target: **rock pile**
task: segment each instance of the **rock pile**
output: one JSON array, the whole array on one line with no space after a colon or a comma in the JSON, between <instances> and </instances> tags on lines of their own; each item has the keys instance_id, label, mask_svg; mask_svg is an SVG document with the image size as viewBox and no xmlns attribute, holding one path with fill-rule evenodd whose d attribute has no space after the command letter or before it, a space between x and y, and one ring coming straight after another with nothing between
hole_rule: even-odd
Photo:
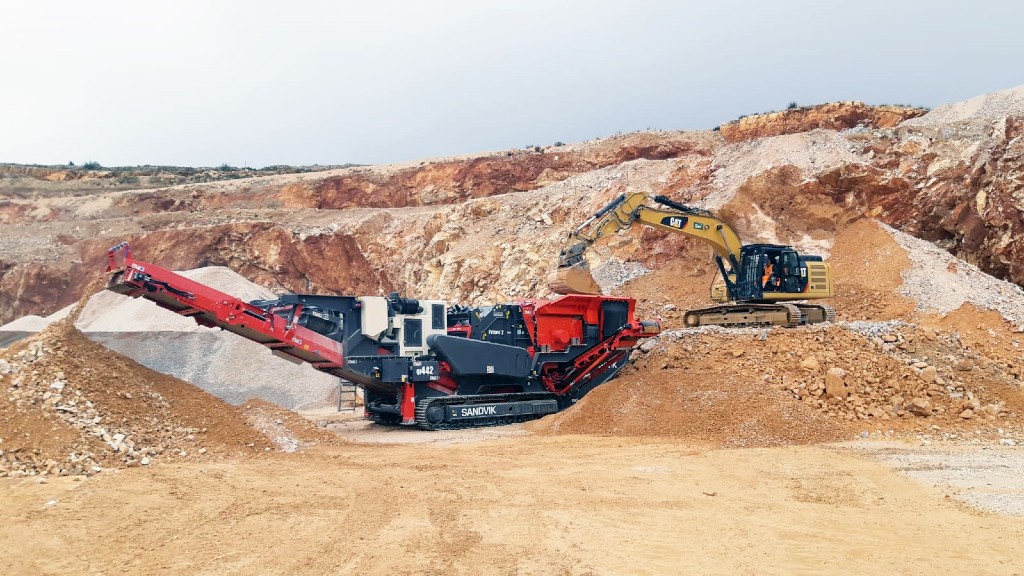
<instances>
[{"instance_id":1,"label":"rock pile","mask_svg":"<svg viewBox=\"0 0 1024 576\"><path fill-rule=\"evenodd\" d=\"M850 420L870 420L889 421L899 418L925 418L950 424L957 419L1009 420L1014 414L998 396L1000 391L1012 393L1023 384L1014 374L1008 374L1003 382L988 382L968 374L974 369L974 363L956 335L938 333L931 329L907 325L895 330L883 325L880 330L874 330L859 322L854 332L842 326L815 330L813 339L788 341L781 339L768 347L772 355L781 358L767 373L767 381L792 394L794 398L829 416ZM800 371L780 369L780 365L790 365L797 360Z\"/></svg>"},{"instance_id":2,"label":"rock pile","mask_svg":"<svg viewBox=\"0 0 1024 576\"><path fill-rule=\"evenodd\" d=\"M712 327L668 331L642 344L622 376L590 393L571 409L530 425L537 432L551 434L573 433L675 437L724 446L758 446L844 440L870 428L913 434L927 428L954 431L989 429L1020 429L1017 418L1024 410L1023 358L984 352L964 342L959 333L894 321L845 323L789 329L723 329Z\"/></svg>"},{"instance_id":3,"label":"rock pile","mask_svg":"<svg viewBox=\"0 0 1024 576\"><path fill-rule=\"evenodd\" d=\"M962 261L931 243L883 225L897 243L906 250L912 266L903 272L902 292L913 299L919 309L929 311L950 312L969 302L979 307L997 311L1020 331L1024 332L1024 289L1015 284L994 278L967 262Z\"/></svg>"},{"instance_id":4,"label":"rock pile","mask_svg":"<svg viewBox=\"0 0 1024 576\"><path fill-rule=\"evenodd\" d=\"M0 351L0 383L6 395L0 401L0 476L39 475L90 475L109 467L147 465L159 458L203 458L242 450L253 451L271 447L266 438L247 426L238 410L187 384L145 368L94 343L65 322L58 322L33 337Z\"/></svg>"}]
</instances>

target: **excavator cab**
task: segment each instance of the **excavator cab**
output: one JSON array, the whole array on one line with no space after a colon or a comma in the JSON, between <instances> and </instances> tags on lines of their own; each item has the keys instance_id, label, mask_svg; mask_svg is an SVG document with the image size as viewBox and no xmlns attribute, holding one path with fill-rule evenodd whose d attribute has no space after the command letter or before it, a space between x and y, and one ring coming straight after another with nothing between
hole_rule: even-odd
<instances>
[{"instance_id":1,"label":"excavator cab","mask_svg":"<svg viewBox=\"0 0 1024 576\"><path fill-rule=\"evenodd\" d=\"M802 256L790 246L767 244L753 244L742 247L740 262L731 299L738 301L778 300L798 298L807 290L809 278L807 262L822 260L816 256Z\"/></svg>"}]
</instances>

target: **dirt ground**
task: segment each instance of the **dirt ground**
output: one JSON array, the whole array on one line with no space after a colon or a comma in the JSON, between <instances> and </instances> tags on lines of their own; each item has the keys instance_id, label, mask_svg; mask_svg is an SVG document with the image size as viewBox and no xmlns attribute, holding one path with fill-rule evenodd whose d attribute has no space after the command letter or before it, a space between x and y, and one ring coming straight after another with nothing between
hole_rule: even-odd
<instances>
[{"instance_id":1,"label":"dirt ground","mask_svg":"<svg viewBox=\"0 0 1024 576\"><path fill-rule=\"evenodd\" d=\"M489 439L480 442L352 444L207 462L160 463L148 468L121 469L79 481L68 477L1 481L0 561L8 574L344 574L807 574L842 573L949 574L1020 574L1024 569L1024 518L979 512L882 464L843 448L815 447L706 450L691 444L608 437L567 436Z\"/></svg>"}]
</instances>

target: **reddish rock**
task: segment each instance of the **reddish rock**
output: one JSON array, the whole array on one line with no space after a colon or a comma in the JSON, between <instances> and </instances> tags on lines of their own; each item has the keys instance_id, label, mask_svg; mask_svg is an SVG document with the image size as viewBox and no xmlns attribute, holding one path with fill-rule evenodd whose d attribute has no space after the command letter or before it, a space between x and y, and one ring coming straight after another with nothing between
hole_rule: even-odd
<instances>
[{"instance_id":1,"label":"reddish rock","mask_svg":"<svg viewBox=\"0 0 1024 576\"><path fill-rule=\"evenodd\" d=\"M927 112L927 109L898 106L870 106L860 102L838 102L826 104L788 109L783 111L752 115L721 125L720 130L723 137L729 142L739 142L761 138L809 131L815 129L843 130L861 126L871 128L889 128L894 127L904 120L920 116Z\"/></svg>"}]
</instances>

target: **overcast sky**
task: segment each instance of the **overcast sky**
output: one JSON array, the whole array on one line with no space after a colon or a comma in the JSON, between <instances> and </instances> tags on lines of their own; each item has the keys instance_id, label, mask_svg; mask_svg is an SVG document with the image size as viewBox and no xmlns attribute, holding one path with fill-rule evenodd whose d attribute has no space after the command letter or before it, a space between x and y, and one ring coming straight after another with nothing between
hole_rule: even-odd
<instances>
[{"instance_id":1,"label":"overcast sky","mask_svg":"<svg viewBox=\"0 0 1024 576\"><path fill-rule=\"evenodd\" d=\"M6 2L0 14L0 162L53 164L94 160L106 166L143 164L234 165L380 163L591 138L644 129L707 129L744 114L784 108L792 100L802 105L840 100L932 106L1024 84L1024 2L1006 1L623 1L304 1L50 2Z\"/></svg>"}]
</instances>

